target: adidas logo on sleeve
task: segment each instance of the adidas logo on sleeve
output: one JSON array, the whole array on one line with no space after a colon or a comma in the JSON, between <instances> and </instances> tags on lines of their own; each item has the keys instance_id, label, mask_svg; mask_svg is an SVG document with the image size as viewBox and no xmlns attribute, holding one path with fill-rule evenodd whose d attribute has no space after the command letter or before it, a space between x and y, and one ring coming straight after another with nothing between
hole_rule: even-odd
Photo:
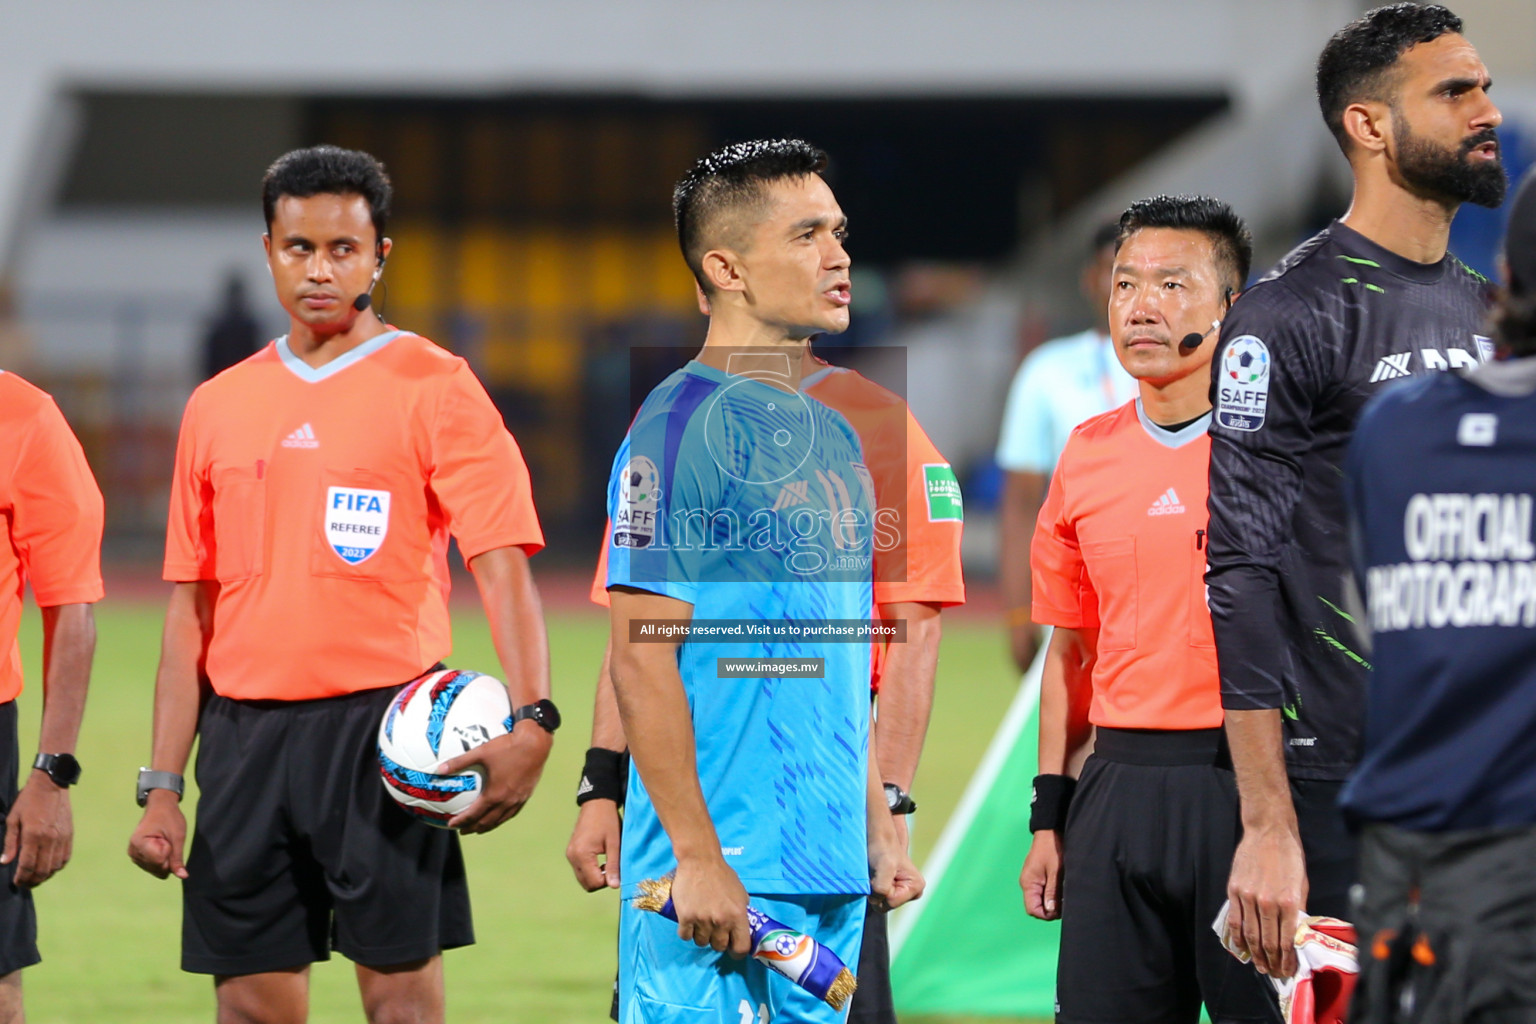
<instances>
[{"instance_id":1,"label":"adidas logo on sleeve","mask_svg":"<svg viewBox=\"0 0 1536 1024\"><path fill-rule=\"evenodd\" d=\"M299 428L288 435L281 443L282 447L311 449L318 448L319 444L312 427L307 421Z\"/></svg>"},{"instance_id":2,"label":"adidas logo on sleeve","mask_svg":"<svg viewBox=\"0 0 1536 1024\"><path fill-rule=\"evenodd\" d=\"M1186 506L1181 503L1174 489L1170 487L1167 491L1162 494L1148 509L1148 516L1183 514L1186 510Z\"/></svg>"}]
</instances>

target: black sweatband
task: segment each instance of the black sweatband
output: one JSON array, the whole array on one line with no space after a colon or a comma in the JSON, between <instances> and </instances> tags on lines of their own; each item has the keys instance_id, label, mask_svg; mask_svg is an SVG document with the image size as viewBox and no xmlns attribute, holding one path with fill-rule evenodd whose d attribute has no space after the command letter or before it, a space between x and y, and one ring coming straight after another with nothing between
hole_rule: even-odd
<instances>
[{"instance_id":1,"label":"black sweatband","mask_svg":"<svg viewBox=\"0 0 1536 1024\"><path fill-rule=\"evenodd\" d=\"M1029 829L1032 833L1043 830L1064 831L1070 803L1076 784L1076 779L1066 775L1042 774L1033 779Z\"/></svg>"},{"instance_id":2,"label":"black sweatband","mask_svg":"<svg viewBox=\"0 0 1536 1024\"><path fill-rule=\"evenodd\" d=\"M584 767L576 798L577 806L594 799L609 799L622 806L624 800L627 769L625 762L625 753L597 747L587 749Z\"/></svg>"}]
</instances>

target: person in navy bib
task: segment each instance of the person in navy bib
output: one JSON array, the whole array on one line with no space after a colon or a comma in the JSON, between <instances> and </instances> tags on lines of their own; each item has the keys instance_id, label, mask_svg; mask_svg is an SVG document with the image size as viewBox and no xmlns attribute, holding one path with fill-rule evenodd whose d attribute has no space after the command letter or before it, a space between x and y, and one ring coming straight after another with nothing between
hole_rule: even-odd
<instances>
[{"instance_id":1,"label":"person in navy bib","mask_svg":"<svg viewBox=\"0 0 1536 1024\"><path fill-rule=\"evenodd\" d=\"M1340 797L1344 813L1361 832L1360 882L1354 899L1363 960L1351 1021L1397 1021L1400 1007L1413 1006L1414 1021L1530 1020L1536 1011L1536 710L1536 262L1536 176L1527 175L1513 204L1506 248L1509 288L1495 311L1493 336L1499 359L1462 374L1441 374L1405 383L1380 395L1365 409L1345 460L1345 490L1372 648L1362 754Z\"/></svg>"}]
</instances>

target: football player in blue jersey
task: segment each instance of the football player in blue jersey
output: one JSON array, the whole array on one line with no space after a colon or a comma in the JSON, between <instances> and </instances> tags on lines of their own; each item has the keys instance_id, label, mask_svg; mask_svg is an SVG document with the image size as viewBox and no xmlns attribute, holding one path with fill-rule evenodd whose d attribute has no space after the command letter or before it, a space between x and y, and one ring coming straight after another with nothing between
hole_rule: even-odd
<instances>
[{"instance_id":1,"label":"football player in blue jersey","mask_svg":"<svg viewBox=\"0 0 1536 1024\"><path fill-rule=\"evenodd\" d=\"M612 674L633 762L621 851L620 1020L626 1024L696 1021L837 1021L841 1015L755 961L737 962L750 951L747 904L812 935L848 963L857 960L867 897L897 906L919 896L924 882L897 837L869 743L869 644L797 636L784 627L866 623L871 615L872 487L855 432L843 417L800 392L801 357L813 336L847 329L850 297L847 220L822 176L826 154L799 140L738 143L703 158L682 178L673 197L679 236L710 323L702 352L648 395L615 460L609 495ZM672 873L677 925L630 905L639 881ZM684 639L644 629L653 620L674 620L724 631Z\"/></svg>"}]
</instances>

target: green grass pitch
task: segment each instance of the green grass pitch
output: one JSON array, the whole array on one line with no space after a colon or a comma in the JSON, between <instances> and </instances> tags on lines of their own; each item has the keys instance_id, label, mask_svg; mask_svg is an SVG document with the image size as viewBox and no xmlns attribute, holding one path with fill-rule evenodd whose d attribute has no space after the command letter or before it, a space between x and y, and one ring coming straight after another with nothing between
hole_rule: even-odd
<instances>
[{"instance_id":1,"label":"green grass pitch","mask_svg":"<svg viewBox=\"0 0 1536 1024\"><path fill-rule=\"evenodd\" d=\"M125 855L127 840L139 816L133 798L135 773L149 754L151 702L162 612L160 603L110 600L98 608L99 639L92 689L79 750L85 773L74 795L76 837L72 863L37 893L43 963L24 974L29 1018L50 1024L167 1024L213 1020L212 983L178 970L180 905L177 882L156 880L136 869ZM457 1024L516 1021L520 1024L575 1024L606 1021L615 961L616 894L584 894L576 885L562 854L576 810L572 799L590 724L591 698L607 623L596 613L553 612L548 616L555 693L565 719L539 791L522 815L490 835L465 838L479 944L446 955L449 1019ZM921 864L1001 718L1016 684L999 631L988 622L946 622L934 719L916 788L923 806L914 826L914 847ZM311 1021L358 1022L362 1016L351 969L340 957L313 971ZM34 751L39 703L39 631L36 613L29 611L21 634L30 688L20 699L24 760ZM472 606L456 606L456 665L498 672L484 621Z\"/></svg>"}]
</instances>

